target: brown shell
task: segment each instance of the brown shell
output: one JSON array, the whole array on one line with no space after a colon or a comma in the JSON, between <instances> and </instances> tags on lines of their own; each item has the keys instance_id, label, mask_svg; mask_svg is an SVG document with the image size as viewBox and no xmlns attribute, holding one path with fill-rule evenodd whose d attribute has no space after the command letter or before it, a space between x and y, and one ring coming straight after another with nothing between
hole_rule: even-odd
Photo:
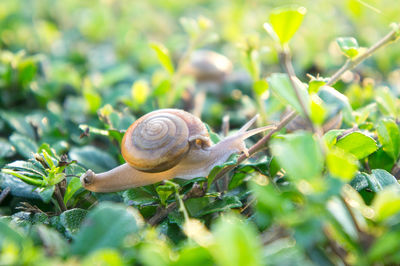
<instances>
[{"instance_id":1,"label":"brown shell","mask_svg":"<svg viewBox=\"0 0 400 266\"><path fill-rule=\"evenodd\" d=\"M138 119L129 127L124 136L121 145L121 153L127 163L139 170L147 172L161 172L169 169L176 165L188 152L191 146L188 140L198 135L201 139L209 138L208 132L201 120L191 114L179 109L161 109L147 114ZM205 145L210 146L211 142L205 143Z\"/></svg>"},{"instance_id":2,"label":"brown shell","mask_svg":"<svg viewBox=\"0 0 400 266\"><path fill-rule=\"evenodd\" d=\"M232 64L230 60L223 55L212 51L206 50L199 50L195 51L191 54L190 61L184 68L184 72L193 76L199 81L216 81L221 82L227 75L231 73L232 69Z\"/></svg>"}]
</instances>

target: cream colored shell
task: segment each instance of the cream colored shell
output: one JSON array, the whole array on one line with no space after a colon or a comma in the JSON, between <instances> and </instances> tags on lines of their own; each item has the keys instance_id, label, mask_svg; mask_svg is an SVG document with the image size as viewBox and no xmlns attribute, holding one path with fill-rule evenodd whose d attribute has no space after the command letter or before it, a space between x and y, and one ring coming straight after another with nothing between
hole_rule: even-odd
<instances>
[{"instance_id":1,"label":"cream colored shell","mask_svg":"<svg viewBox=\"0 0 400 266\"><path fill-rule=\"evenodd\" d=\"M163 109L151 112L143 116L136 121L129 127L124 136L121 145L121 152L126 162L136 169L146 172L161 172L169 169L177 165L182 158L188 153L192 145L201 145L204 147L211 146L211 142L209 138L208 132L201 120L189 113L178 109Z\"/></svg>"}]
</instances>

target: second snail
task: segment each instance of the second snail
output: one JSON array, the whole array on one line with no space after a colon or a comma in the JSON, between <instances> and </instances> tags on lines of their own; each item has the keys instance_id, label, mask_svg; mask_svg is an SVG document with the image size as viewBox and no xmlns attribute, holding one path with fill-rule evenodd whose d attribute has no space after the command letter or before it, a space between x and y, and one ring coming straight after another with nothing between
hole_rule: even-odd
<instances>
[{"instance_id":1,"label":"second snail","mask_svg":"<svg viewBox=\"0 0 400 266\"><path fill-rule=\"evenodd\" d=\"M106 172L97 174L90 170L80 177L83 186L90 191L99 192L114 192L155 183L161 181L175 178L190 179L208 175L212 168L225 162L231 154L242 152L248 155L244 140L254 135L273 128L269 126L248 130L258 117L253 118L248 122L236 133L213 145L206 127L200 119L190 113L177 109L161 109L147 114L138 119L129 127L124 136L121 145L121 151L126 163Z\"/></svg>"}]
</instances>

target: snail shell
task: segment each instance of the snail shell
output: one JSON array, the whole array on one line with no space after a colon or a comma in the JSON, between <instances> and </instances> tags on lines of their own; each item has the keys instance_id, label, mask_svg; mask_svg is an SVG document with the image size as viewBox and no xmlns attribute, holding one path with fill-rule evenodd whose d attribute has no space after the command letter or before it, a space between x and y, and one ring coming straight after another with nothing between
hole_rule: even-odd
<instances>
[{"instance_id":1,"label":"snail shell","mask_svg":"<svg viewBox=\"0 0 400 266\"><path fill-rule=\"evenodd\" d=\"M137 169L144 172L161 172L169 169L177 165L180 161L189 151L191 145L200 145L203 147L207 147L211 146L211 142L209 138L208 132L201 120L189 113L178 109L162 109L147 114L140 118L131 125L126 132L122 140L121 149L122 155L128 164Z\"/></svg>"}]
</instances>

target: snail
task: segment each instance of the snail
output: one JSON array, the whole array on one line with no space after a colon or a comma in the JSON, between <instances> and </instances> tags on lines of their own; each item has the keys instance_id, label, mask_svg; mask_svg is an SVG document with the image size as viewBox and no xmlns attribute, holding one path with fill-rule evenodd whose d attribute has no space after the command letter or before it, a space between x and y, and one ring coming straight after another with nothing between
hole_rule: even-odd
<instances>
[{"instance_id":1,"label":"snail","mask_svg":"<svg viewBox=\"0 0 400 266\"><path fill-rule=\"evenodd\" d=\"M189 62L184 66L183 70L185 74L191 75L195 78L197 82L208 82L222 83L227 76L232 72L232 63L228 58L221 54L213 51L207 50L197 50L192 53L189 59Z\"/></svg>"},{"instance_id":2,"label":"snail","mask_svg":"<svg viewBox=\"0 0 400 266\"><path fill-rule=\"evenodd\" d=\"M187 104L194 115L200 117L203 112L204 104L208 94L216 95L221 95L223 92L222 88L225 81L232 71L233 67L232 63L225 55L209 50L198 50L192 52L182 68L184 74L193 77L196 82L194 87L189 87L186 91Z\"/></svg>"},{"instance_id":3,"label":"snail","mask_svg":"<svg viewBox=\"0 0 400 266\"><path fill-rule=\"evenodd\" d=\"M232 153L243 152L248 156L248 152L245 145L244 140L258 133L274 128L272 125L248 130L258 117L256 116L249 121L235 134L227 137L213 146L206 127L199 118L185 111L177 109L162 109L148 113L137 120L129 127L124 136L121 145L121 151L126 163L103 173L96 174L90 169L79 178L84 188L96 192L112 192L119 191L134 187L142 186L174 178L190 179L203 176L207 176L214 166L224 163Z\"/></svg>"}]
</instances>

